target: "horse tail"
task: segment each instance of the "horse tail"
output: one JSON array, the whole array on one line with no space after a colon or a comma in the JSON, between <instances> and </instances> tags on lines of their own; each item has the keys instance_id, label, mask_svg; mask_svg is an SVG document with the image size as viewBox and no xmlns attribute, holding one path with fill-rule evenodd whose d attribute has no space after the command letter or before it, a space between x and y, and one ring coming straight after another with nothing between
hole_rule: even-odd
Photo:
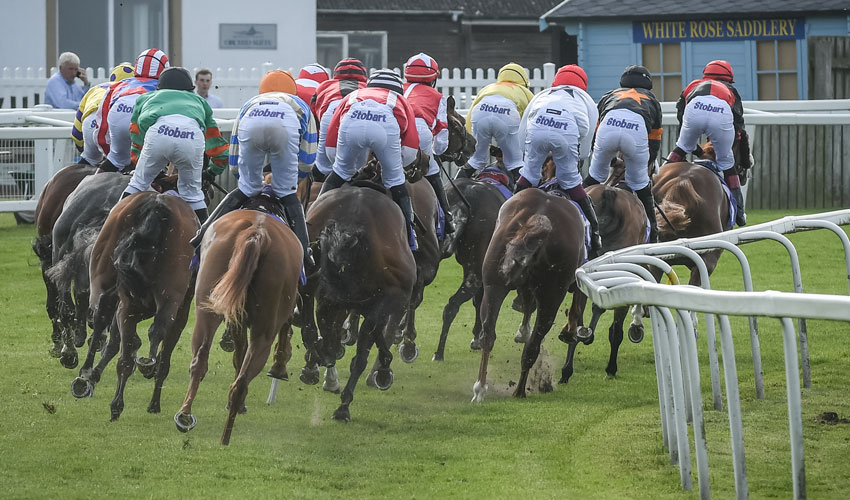
<instances>
[{"instance_id":1,"label":"horse tail","mask_svg":"<svg viewBox=\"0 0 850 500\"><path fill-rule=\"evenodd\" d=\"M533 263L533 257L553 230L553 225L547 216L539 214L534 214L527 221L506 245L506 250L499 265L499 273L508 285L513 283L526 273Z\"/></svg>"},{"instance_id":2,"label":"horse tail","mask_svg":"<svg viewBox=\"0 0 850 500\"><path fill-rule=\"evenodd\" d=\"M258 266L263 246L269 237L266 229L261 226L253 226L246 238L240 235L229 262L227 271L209 294L208 309L223 316L227 323L238 323L244 315L248 290Z\"/></svg>"},{"instance_id":3,"label":"horse tail","mask_svg":"<svg viewBox=\"0 0 850 500\"><path fill-rule=\"evenodd\" d=\"M132 229L117 242L113 255L113 263L115 267L118 286L127 291L131 297L141 299L147 295L147 285L149 277L156 273L155 264L155 255L162 246L170 230L173 216L168 206L156 196L149 196L142 200L133 211L138 214L144 214Z\"/></svg>"},{"instance_id":4,"label":"horse tail","mask_svg":"<svg viewBox=\"0 0 850 500\"><path fill-rule=\"evenodd\" d=\"M613 236L620 233L625 223L624 214L616 208L618 193L617 188L606 187L603 189L601 202L596 207L596 212L603 241L610 239L609 235Z\"/></svg>"},{"instance_id":5,"label":"horse tail","mask_svg":"<svg viewBox=\"0 0 850 500\"><path fill-rule=\"evenodd\" d=\"M35 254L41 262L50 262L52 259L52 233L39 236L33 240L32 247Z\"/></svg>"},{"instance_id":6,"label":"horse tail","mask_svg":"<svg viewBox=\"0 0 850 500\"><path fill-rule=\"evenodd\" d=\"M703 203L703 199L695 189L692 182L686 178L681 178L674 181L670 187L666 192L659 206L660 213L656 213L656 220L659 232L675 232L687 226L691 223L691 219L687 212L686 207L689 201L693 204Z\"/></svg>"},{"instance_id":7,"label":"horse tail","mask_svg":"<svg viewBox=\"0 0 850 500\"><path fill-rule=\"evenodd\" d=\"M53 255L47 254L49 258L53 258L53 264L47 271L47 275L60 291L69 291L74 281L87 280L88 276L91 252L100 230L101 225L93 225L80 228L58 249L54 249Z\"/></svg>"}]
</instances>

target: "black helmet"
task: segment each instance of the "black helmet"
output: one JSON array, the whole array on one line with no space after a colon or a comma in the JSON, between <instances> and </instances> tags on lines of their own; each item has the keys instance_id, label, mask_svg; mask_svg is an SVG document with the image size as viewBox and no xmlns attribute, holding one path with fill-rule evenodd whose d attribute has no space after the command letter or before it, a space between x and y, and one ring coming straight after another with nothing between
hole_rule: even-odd
<instances>
[{"instance_id":1,"label":"black helmet","mask_svg":"<svg viewBox=\"0 0 850 500\"><path fill-rule=\"evenodd\" d=\"M190 91L191 92L195 88L192 77L188 70L182 67L168 67L160 74L157 85L157 90L166 89Z\"/></svg>"},{"instance_id":2,"label":"black helmet","mask_svg":"<svg viewBox=\"0 0 850 500\"><path fill-rule=\"evenodd\" d=\"M627 88L637 88L652 89L653 86L651 78L651 74L648 69L643 66L637 65L633 65L626 68L620 79L620 86Z\"/></svg>"}]
</instances>

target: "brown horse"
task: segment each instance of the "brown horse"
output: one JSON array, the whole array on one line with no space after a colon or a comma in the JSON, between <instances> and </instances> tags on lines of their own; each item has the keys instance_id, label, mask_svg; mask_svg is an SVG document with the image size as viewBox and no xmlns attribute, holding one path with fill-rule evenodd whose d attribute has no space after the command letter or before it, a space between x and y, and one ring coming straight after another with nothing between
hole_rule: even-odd
<instances>
[{"instance_id":1,"label":"brown horse","mask_svg":"<svg viewBox=\"0 0 850 500\"><path fill-rule=\"evenodd\" d=\"M525 397L528 374L539 354L541 343L553 324L558 309L567 291L575 282L575 271L585 258L583 221L578 209L571 201L535 189L527 189L509 199L501 208L497 224L483 263L483 284L481 348L482 354L478 378L475 384L473 401L484 401L489 356L496 338L496 323L501 306L509 290L516 289L523 305L534 304L538 311L531 337L525 344L522 355L521 374L514 396Z\"/></svg>"},{"instance_id":2,"label":"brown horse","mask_svg":"<svg viewBox=\"0 0 850 500\"><path fill-rule=\"evenodd\" d=\"M316 246L317 271L311 275L302 290L303 305L301 310L302 340L307 352L300 380L310 384L318 382L318 365L334 368L336 360L345 352L340 339L343 322L351 311L364 317L357 339L357 352L351 362L349 379L341 394L341 404L332 417L345 422L351 418L349 408L357 381L366 367L369 352L373 343L378 346L377 368L374 379L378 389L387 390L393 383L393 374L390 365L392 358L386 333L388 328L397 327L406 311L417 276L415 260L409 248L404 219L396 204L378 186L374 189L364 187L344 186L320 196L308 211L307 218L311 241L319 240Z\"/></svg>"},{"instance_id":3,"label":"brown horse","mask_svg":"<svg viewBox=\"0 0 850 500\"><path fill-rule=\"evenodd\" d=\"M111 420L117 420L124 409L124 388L136 365L145 378L155 377L154 392L147 410L151 413L159 413L162 384L169 373L171 354L188 319L195 276L189 265L195 252L189 242L200 227L192 209L180 197L147 191L129 196L118 203L110 213L99 234L92 250L90 270L91 282L91 299L94 327L93 337L115 321L109 345L116 344L120 335L120 355L117 365L118 378L115 396L111 404ZM153 322L149 331L149 357L133 358L141 343L135 330L139 322L152 316ZM92 388L92 382L80 376L74 383Z\"/></svg>"},{"instance_id":4,"label":"brown horse","mask_svg":"<svg viewBox=\"0 0 850 500\"><path fill-rule=\"evenodd\" d=\"M62 211L65 201L84 178L94 173L96 168L86 164L74 164L65 167L56 173L45 186L39 198L35 212L35 220L37 235L32 247L41 264L42 276L47 290L46 309L52 324L52 337L53 346L50 353L55 357L60 356L62 345L62 328L59 316L59 292L54 282L48 276L47 272L53 263L53 228ZM74 339L81 343L76 347L82 347L81 339Z\"/></svg>"},{"instance_id":5,"label":"brown horse","mask_svg":"<svg viewBox=\"0 0 850 500\"><path fill-rule=\"evenodd\" d=\"M229 412L221 441L222 445L228 445L237 413L243 409L249 383L264 367L274 340L279 334L284 352L289 342L290 324L296 301L299 276L303 256L299 241L286 224L273 217L255 210L239 210L227 214L217 221L206 234L202 243L201 261L195 290L196 304L196 322L192 340L193 360L190 367L190 380L185 401L174 419L179 431L186 432L195 426L196 420L191 411L200 382L207 372L210 349L217 328L224 319L230 331L236 332L233 362L237 375L231 386L228 401ZM245 334L250 327L250 338Z\"/></svg>"}]
</instances>

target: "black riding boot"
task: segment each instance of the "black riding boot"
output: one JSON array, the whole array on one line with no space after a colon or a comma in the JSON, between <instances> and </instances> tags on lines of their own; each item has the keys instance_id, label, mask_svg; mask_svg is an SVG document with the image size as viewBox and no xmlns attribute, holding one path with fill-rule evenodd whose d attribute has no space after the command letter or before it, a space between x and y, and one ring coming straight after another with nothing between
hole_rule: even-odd
<instances>
[{"instance_id":1,"label":"black riding boot","mask_svg":"<svg viewBox=\"0 0 850 500\"><path fill-rule=\"evenodd\" d=\"M448 234L455 232L455 228L452 221L452 216L446 195L444 187L439 174L433 174L429 176L425 176L425 179L430 183L436 194L439 203L442 208L444 213L445 229L445 233Z\"/></svg>"},{"instance_id":2,"label":"black riding boot","mask_svg":"<svg viewBox=\"0 0 850 500\"><path fill-rule=\"evenodd\" d=\"M295 234L299 240L302 246L304 259L304 265L306 269L312 268L315 264L309 242L309 237L302 205L301 204L296 194L290 194L279 199L278 201L292 226Z\"/></svg>"},{"instance_id":3,"label":"black riding boot","mask_svg":"<svg viewBox=\"0 0 850 500\"><path fill-rule=\"evenodd\" d=\"M108 158L104 158L104 160L97 165L98 169L95 173L118 172L119 170Z\"/></svg>"},{"instance_id":4,"label":"black riding boot","mask_svg":"<svg viewBox=\"0 0 850 500\"><path fill-rule=\"evenodd\" d=\"M195 213L198 218L199 221L202 225L208 218L208 211L206 207L200 209L194 210Z\"/></svg>"},{"instance_id":5,"label":"black riding boot","mask_svg":"<svg viewBox=\"0 0 850 500\"><path fill-rule=\"evenodd\" d=\"M408 233L409 242L412 250L414 251L418 249L418 244L413 227L414 221L414 214L411 200L405 183L400 185L391 187L389 190L393 200L400 208L404 216Z\"/></svg>"},{"instance_id":6,"label":"black riding boot","mask_svg":"<svg viewBox=\"0 0 850 500\"><path fill-rule=\"evenodd\" d=\"M587 259L592 259L598 257L602 251L602 241L599 229L599 225L598 221L591 198L588 195L583 198L576 201L582 209L591 226L591 249Z\"/></svg>"},{"instance_id":7,"label":"black riding boot","mask_svg":"<svg viewBox=\"0 0 850 500\"><path fill-rule=\"evenodd\" d=\"M315 182L324 182L327 176L320 171L317 166L314 165L314 166L311 172L312 180Z\"/></svg>"},{"instance_id":8,"label":"black riding boot","mask_svg":"<svg viewBox=\"0 0 850 500\"><path fill-rule=\"evenodd\" d=\"M197 234L190 241L193 247L199 248L203 237L208 228L219 218L225 214L237 209L241 207L244 202L249 198L237 188L226 195L221 201L212 213L202 224Z\"/></svg>"},{"instance_id":9,"label":"black riding boot","mask_svg":"<svg viewBox=\"0 0 850 500\"><path fill-rule=\"evenodd\" d=\"M739 226L746 226L746 216L745 212L744 199L741 186L736 188L729 188L737 204L736 223Z\"/></svg>"},{"instance_id":10,"label":"black riding boot","mask_svg":"<svg viewBox=\"0 0 850 500\"><path fill-rule=\"evenodd\" d=\"M459 169L455 175L455 179L466 178L472 178L475 174L477 170L473 166L465 165Z\"/></svg>"},{"instance_id":11,"label":"black riding boot","mask_svg":"<svg viewBox=\"0 0 850 500\"><path fill-rule=\"evenodd\" d=\"M342 178L335 172L332 171L325 179L323 183L322 188L318 196L320 196L327 192L337 188L341 187L346 181Z\"/></svg>"},{"instance_id":12,"label":"black riding boot","mask_svg":"<svg viewBox=\"0 0 850 500\"><path fill-rule=\"evenodd\" d=\"M643 205L650 226L649 241L651 243L657 243L657 226L654 200L651 188L651 184L650 184L639 190L635 191L635 193Z\"/></svg>"},{"instance_id":13,"label":"black riding boot","mask_svg":"<svg viewBox=\"0 0 850 500\"><path fill-rule=\"evenodd\" d=\"M584 187L588 187L592 185L600 184L601 183L588 174L583 180L582 182L582 186Z\"/></svg>"},{"instance_id":14,"label":"black riding boot","mask_svg":"<svg viewBox=\"0 0 850 500\"><path fill-rule=\"evenodd\" d=\"M685 161L685 156L688 154L684 150L676 146L672 152L668 156L665 163L676 163Z\"/></svg>"}]
</instances>

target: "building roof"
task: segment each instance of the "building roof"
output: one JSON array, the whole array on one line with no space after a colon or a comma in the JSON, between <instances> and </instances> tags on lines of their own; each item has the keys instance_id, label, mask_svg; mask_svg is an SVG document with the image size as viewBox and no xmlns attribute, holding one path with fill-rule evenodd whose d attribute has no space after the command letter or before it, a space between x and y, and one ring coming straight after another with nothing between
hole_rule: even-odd
<instances>
[{"instance_id":1,"label":"building roof","mask_svg":"<svg viewBox=\"0 0 850 500\"><path fill-rule=\"evenodd\" d=\"M686 0L564 0L549 11L545 11L541 16L541 20L548 22L581 18L634 18L692 15L705 15L715 17L727 17L731 15L754 16L774 16L780 14L798 14L816 12L839 12L850 13L850 2L846 0L770 0L770 2L747 0L715 0L711 2L693 2Z\"/></svg>"},{"instance_id":2,"label":"building roof","mask_svg":"<svg viewBox=\"0 0 850 500\"><path fill-rule=\"evenodd\" d=\"M410 0L397 0L390 2L383 0L317 0L317 13L345 12L366 14L370 12L388 14L402 12L409 14L454 14L466 19L538 19L541 14L551 9L558 4L558 0L430 0L426 2Z\"/></svg>"}]
</instances>

